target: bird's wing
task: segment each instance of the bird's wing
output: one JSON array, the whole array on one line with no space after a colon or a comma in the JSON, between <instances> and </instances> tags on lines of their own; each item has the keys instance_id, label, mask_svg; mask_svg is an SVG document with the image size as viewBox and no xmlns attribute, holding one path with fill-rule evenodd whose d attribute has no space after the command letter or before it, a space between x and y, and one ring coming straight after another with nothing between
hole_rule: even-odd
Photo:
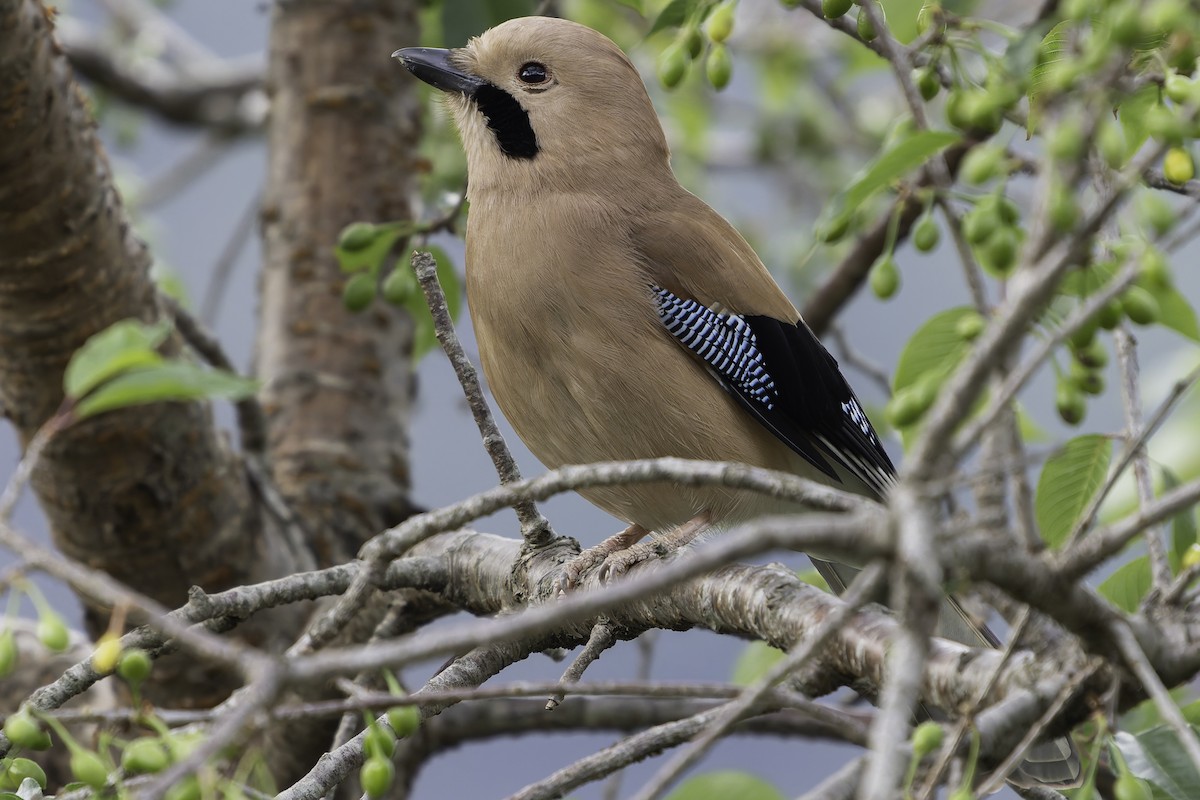
<instances>
[{"instance_id":1,"label":"bird's wing","mask_svg":"<svg viewBox=\"0 0 1200 800\"><path fill-rule=\"evenodd\" d=\"M896 473L861 405L841 373L836 362L802 321L786 322L768 316L726 313L658 286L651 287L659 318L666 329L681 345L701 359L710 373L741 405L780 440L836 483L843 479L835 465L860 480L882 498Z\"/></svg>"},{"instance_id":2,"label":"bird's wing","mask_svg":"<svg viewBox=\"0 0 1200 800\"><path fill-rule=\"evenodd\" d=\"M744 238L723 218L695 196L680 189L639 220L631 242L642 264L645 280L652 285L659 318L676 340L702 360L710 372L761 424L835 483L840 483L848 472L881 498L893 482L895 470L859 402L831 356L808 327Z\"/></svg>"}]
</instances>

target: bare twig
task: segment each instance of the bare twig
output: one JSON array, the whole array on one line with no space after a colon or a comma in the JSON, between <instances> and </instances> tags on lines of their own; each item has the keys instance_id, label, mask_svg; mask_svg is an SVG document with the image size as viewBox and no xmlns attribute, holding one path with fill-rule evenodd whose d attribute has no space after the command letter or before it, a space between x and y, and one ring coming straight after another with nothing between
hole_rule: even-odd
<instances>
[{"instance_id":1,"label":"bare twig","mask_svg":"<svg viewBox=\"0 0 1200 800\"><path fill-rule=\"evenodd\" d=\"M583 649L571 663L561 677L559 682L562 687L578 682L588 667L597 660L604 651L610 648L615 644L616 640L611 624L602 618L593 626L587 642ZM560 688L548 700L545 707L547 711L552 711L562 702L566 692Z\"/></svg>"},{"instance_id":2,"label":"bare twig","mask_svg":"<svg viewBox=\"0 0 1200 800\"><path fill-rule=\"evenodd\" d=\"M521 481L520 472L495 422L482 391L475 368L463 350L456 334L436 272L436 263L432 255L426 252L415 252L412 258L412 265L423 290L433 318L436 336L452 365L461 385L483 440L484 446L492 460L502 484L512 484ZM522 534L529 545L535 548L545 546L554 536L548 520L539 512L533 500L521 499L513 506L521 524Z\"/></svg>"}]
</instances>

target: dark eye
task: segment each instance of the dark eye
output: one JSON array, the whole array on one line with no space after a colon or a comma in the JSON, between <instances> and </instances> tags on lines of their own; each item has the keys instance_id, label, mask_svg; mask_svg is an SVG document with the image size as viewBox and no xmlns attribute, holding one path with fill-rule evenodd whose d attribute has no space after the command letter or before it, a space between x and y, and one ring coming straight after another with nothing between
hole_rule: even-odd
<instances>
[{"instance_id":1,"label":"dark eye","mask_svg":"<svg viewBox=\"0 0 1200 800\"><path fill-rule=\"evenodd\" d=\"M536 62L527 62L519 68L518 76L521 81L528 84L540 84L546 82L549 74L547 69L543 64Z\"/></svg>"}]
</instances>

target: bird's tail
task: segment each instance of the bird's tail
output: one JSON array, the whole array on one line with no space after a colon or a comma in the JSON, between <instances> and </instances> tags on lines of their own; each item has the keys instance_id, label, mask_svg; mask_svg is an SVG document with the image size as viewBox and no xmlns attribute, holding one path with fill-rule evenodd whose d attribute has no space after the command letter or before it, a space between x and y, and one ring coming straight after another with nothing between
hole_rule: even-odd
<instances>
[{"instance_id":1,"label":"bird's tail","mask_svg":"<svg viewBox=\"0 0 1200 800\"><path fill-rule=\"evenodd\" d=\"M1080 785L1082 772L1078 753L1069 739L1063 737L1032 744L1024 754L1024 759L1007 778L1010 783L1023 788L1042 786L1054 788L1073 788ZM945 595L936 632L938 636L974 647L1000 648L999 639L985 626L976 622L952 596ZM842 595L860 571L855 567L810 557L814 566L835 594Z\"/></svg>"}]
</instances>

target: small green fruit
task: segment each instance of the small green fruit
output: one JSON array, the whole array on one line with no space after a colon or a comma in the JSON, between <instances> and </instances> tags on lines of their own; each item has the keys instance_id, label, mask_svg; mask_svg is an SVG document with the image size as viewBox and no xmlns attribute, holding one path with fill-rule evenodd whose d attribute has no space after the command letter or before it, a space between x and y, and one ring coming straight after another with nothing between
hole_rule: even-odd
<instances>
[{"instance_id":1,"label":"small green fruit","mask_svg":"<svg viewBox=\"0 0 1200 800\"><path fill-rule=\"evenodd\" d=\"M932 721L925 721L916 727L912 736L912 746L915 755L919 758L929 754L941 747L944 737L944 732L941 725Z\"/></svg>"},{"instance_id":2,"label":"small green fruit","mask_svg":"<svg viewBox=\"0 0 1200 800\"><path fill-rule=\"evenodd\" d=\"M912 78L920 94L925 101L929 101L936 97L941 88L941 82L935 69L931 66L913 69Z\"/></svg>"},{"instance_id":3,"label":"small green fruit","mask_svg":"<svg viewBox=\"0 0 1200 800\"><path fill-rule=\"evenodd\" d=\"M689 60L688 52L684 46L677 42L664 49L657 59L657 73L660 83L667 89L675 88L683 79L687 71Z\"/></svg>"},{"instance_id":4,"label":"small green fruit","mask_svg":"<svg viewBox=\"0 0 1200 800\"><path fill-rule=\"evenodd\" d=\"M1200 543L1192 543L1184 553L1181 558L1181 566L1186 569L1190 569L1200 565Z\"/></svg>"},{"instance_id":5,"label":"small green fruit","mask_svg":"<svg viewBox=\"0 0 1200 800\"><path fill-rule=\"evenodd\" d=\"M1005 155L1005 151L1003 147L996 145L981 145L970 150L964 158L960 170L960 174L967 183L977 185L982 184L1000 175Z\"/></svg>"},{"instance_id":6,"label":"small green fruit","mask_svg":"<svg viewBox=\"0 0 1200 800\"><path fill-rule=\"evenodd\" d=\"M351 312L360 312L370 305L376 295L376 280L374 276L368 273L357 273L348 280L343 289L343 304Z\"/></svg>"},{"instance_id":7,"label":"small green fruit","mask_svg":"<svg viewBox=\"0 0 1200 800\"><path fill-rule=\"evenodd\" d=\"M1163 289L1172 286L1172 279L1170 267L1164 254L1157 248L1150 246L1143 253L1140 260L1140 278L1144 279L1150 287Z\"/></svg>"},{"instance_id":8,"label":"small green fruit","mask_svg":"<svg viewBox=\"0 0 1200 800\"><path fill-rule=\"evenodd\" d=\"M364 738L363 749L368 758L376 757L390 759L395 751L396 741L396 736L390 728L374 723L368 727Z\"/></svg>"},{"instance_id":9,"label":"small green fruit","mask_svg":"<svg viewBox=\"0 0 1200 800\"><path fill-rule=\"evenodd\" d=\"M398 737L403 738L411 735L419 728L421 720L419 708L413 705L406 706L395 706L387 710L387 719L389 725Z\"/></svg>"},{"instance_id":10,"label":"small green fruit","mask_svg":"<svg viewBox=\"0 0 1200 800\"><path fill-rule=\"evenodd\" d=\"M715 44L709 52L705 65L706 75L710 84L716 89L720 90L726 87L731 79L733 64L727 47L721 44Z\"/></svg>"},{"instance_id":11,"label":"small green fruit","mask_svg":"<svg viewBox=\"0 0 1200 800\"><path fill-rule=\"evenodd\" d=\"M869 280L872 290L878 298L885 300L894 296L900 285L900 276L896 263L890 254L886 254L879 257L870 270Z\"/></svg>"},{"instance_id":12,"label":"small green fruit","mask_svg":"<svg viewBox=\"0 0 1200 800\"><path fill-rule=\"evenodd\" d=\"M1105 381L1102 374L1082 366L1077 362L1073 362L1071 368L1070 379L1073 384L1082 391L1093 396L1101 395L1105 387Z\"/></svg>"},{"instance_id":13,"label":"small green fruit","mask_svg":"<svg viewBox=\"0 0 1200 800\"><path fill-rule=\"evenodd\" d=\"M1151 108L1146 114L1145 121L1148 132L1157 140L1176 146L1181 144L1186 132L1183 119L1175 110L1164 105L1160 104Z\"/></svg>"},{"instance_id":14,"label":"small green fruit","mask_svg":"<svg viewBox=\"0 0 1200 800\"><path fill-rule=\"evenodd\" d=\"M360 782L364 791L371 800L382 797L388 792L394 779L394 766L390 760L376 757L368 759L363 765L360 771Z\"/></svg>"},{"instance_id":15,"label":"small green fruit","mask_svg":"<svg viewBox=\"0 0 1200 800\"><path fill-rule=\"evenodd\" d=\"M822 14L824 18L830 20L842 17L850 10L853 5L853 0L822 0Z\"/></svg>"},{"instance_id":16,"label":"small green fruit","mask_svg":"<svg viewBox=\"0 0 1200 800\"><path fill-rule=\"evenodd\" d=\"M1106 330L1113 330L1119 325L1124 316L1123 309L1118 301L1111 301L1102 306L1097 315L1097 320L1100 327Z\"/></svg>"},{"instance_id":17,"label":"small green fruit","mask_svg":"<svg viewBox=\"0 0 1200 800\"><path fill-rule=\"evenodd\" d=\"M1072 347L1078 350L1083 350L1091 346L1095 339L1098 328L1098 319L1092 318L1085 321L1068 336L1068 340Z\"/></svg>"},{"instance_id":18,"label":"small green fruit","mask_svg":"<svg viewBox=\"0 0 1200 800\"><path fill-rule=\"evenodd\" d=\"M885 412L890 423L897 428L905 428L917 422L931 406L936 398L937 384L936 380L928 380L922 379L896 393L888 404Z\"/></svg>"},{"instance_id":19,"label":"small green fruit","mask_svg":"<svg viewBox=\"0 0 1200 800\"><path fill-rule=\"evenodd\" d=\"M1128 2L1116 7L1109 17L1110 29L1110 34L1113 40L1122 45L1128 47L1136 46L1141 40L1143 33L1141 16L1143 12L1140 3Z\"/></svg>"},{"instance_id":20,"label":"small green fruit","mask_svg":"<svg viewBox=\"0 0 1200 800\"><path fill-rule=\"evenodd\" d=\"M914 227L912 235L914 247L921 252L930 252L938 245L940 237L940 230L937 223L930 214L926 213L920 219Z\"/></svg>"},{"instance_id":21,"label":"small green fruit","mask_svg":"<svg viewBox=\"0 0 1200 800\"><path fill-rule=\"evenodd\" d=\"M1061 419L1068 424L1074 426L1082 422L1086 412L1086 403L1083 393L1069 381L1060 381L1057 386L1056 395L1056 407Z\"/></svg>"},{"instance_id":22,"label":"small green fruit","mask_svg":"<svg viewBox=\"0 0 1200 800\"><path fill-rule=\"evenodd\" d=\"M1166 78L1164 82L1164 88L1167 95L1172 101L1181 104L1186 104L1191 100L1194 89L1194 85L1191 79L1176 72L1171 72Z\"/></svg>"},{"instance_id":23,"label":"small green fruit","mask_svg":"<svg viewBox=\"0 0 1200 800\"><path fill-rule=\"evenodd\" d=\"M119 637L115 635L106 633L99 638L91 659L93 668L99 675L107 675L113 672L121 655L121 646Z\"/></svg>"},{"instance_id":24,"label":"small green fruit","mask_svg":"<svg viewBox=\"0 0 1200 800\"><path fill-rule=\"evenodd\" d=\"M1127 156L1124 135L1119 125L1109 120L1105 120L1099 127L1096 136L1096 144L1097 150L1103 160L1110 168L1118 169L1124 165Z\"/></svg>"},{"instance_id":25,"label":"small green fruit","mask_svg":"<svg viewBox=\"0 0 1200 800\"><path fill-rule=\"evenodd\" d=\"M860 6L857 18L857 33L860 39L865 42L870 42L877 38L878 33L875 28L873 23L864 6ZM882 14L881 6L875 5L875 13ZM874 2L874 0L868 0L868 2Z\"/></svg>"},{"instance_id":26,"label":"small green fruit","mask_svg":"<svg viewBox=\"0 0 1200 800\"><path fill-rule=\"evenodd\" d=\"M1054 158L1063 161L1076 161L1082 156L1086 142L1080 123L1074 117L1063 120L1048 133L1046 145L1048 153Z\"/></svg>"},{"instance_id":27,"label":"small green fruit","mask_svg":"<svg viewBox=\"0 0 1200 800\"><path fill-rule=\"evenodd\" d=\"M990 273L998 277L1007 276L1016 265L1019 246L1019 240L1016 231L1010 227L1001 227L978 248L977 255L980 265Z\"/></svg>"},{"instance_id":28,"label":"small green fruit","mask_svg":"<svg viewBox=\"0 0 1200 800\"><path fill-rule=\"evenodd\" d=\"M731 2L725 2L718 6L710 15L707 22L707 32L710 39L716 43L721 43L728 39L733 30L735 5Z\"/></svg>"},{"instance_id":29,"label":"small green fruit","mask_svg":"<svg viewBox=\"0 0 1200 800\"><path fill-rule=\"evenodd\" d=\"M1141 195L1138 199L1136 207L1140 220L1152 230L1155 235L1160 237L1168 233L1174 226L1177 220L1176 212L1171 203L1157 193L1149 192Z\"/></svg>"},{"instance_id":30,"label":"small green fruit","mask_svg":"<svg viewBox=\"0 0 1200 800\"><path fill-rule=\"evenodd\" d=\"M1072 230L1078 222L1080 215L1080 210L1075 198L1065 186L1056 182L1051 190L1047 210L1049 220L1054 229L1061 232L1067 232Z\"/></svg>"},{"instance_id":31,"label":"small green fruit","mask_svg":"<svg viewBox=\"0 0 1200 800\"><path fill-rule=\"evenodd\" d=\"M387 302L396 306L403 306L413 294L417 287L415 276L409 270L396 266L388 275L384 281L381 289L382 295Z\"/></svg>"},{"instance_id":32,"label":"small green fruit","mask_svg":"<svg viewBox=\"0 0 1200 800\"><path fill-rule=\"evenodd\" d=\"M1093 339L1085 346L1075 350L1073 354L1077 362L1090 369L1101 369L1107 365L1109 360L1108 351L1099 339Z\"/></svg>"},{"instance_id":33,"label":"small green fruit","mask_svg":"<svg viewBox=\"0 0 1200 800\"><path fill-rule=\"evenodd\" d=\"M54 652L64 652L69 645L70 639L69 631L63 618L54 612L47 612L42 615L37 624L36 629L37 636L44 646Z\"/></svg>"},{"instance_id":34,"label":"small green fruit","mask_svg":"<svg viewBox=\"0 0 1200 800\"><path fill-rule=\"evenodd\" d=\"M841 240L848 231L851 220L850 214L842 214L836 217L819 223L814 231L814 237L820 242L827 244L833 244Z\"/></svg>"},{"instance_id":35,"label":"small green fruit","mask_svg":"<svg viewBox=\"0 0 1200 800\"><path fill-rule=\"evenodd\" d=\"M965 341L974 341L984 330L986 322L982 315L976 312L971 312L960 317L956 324L956 332L959 337Z\"/></svg>"},{"instance_id":36,"label":"small green fruit","mask_svg":"<svg viewBox=\"0 0 1200 800\"><path fill-rule=\"evenodd\" d=\"M380 232L378 227L372 224L363 222L355 222L346 226L339 235L338 246L341 250L348 252L360 252L371 247L378 237Z\"/></svg>"},{"instance_id":37,"label":"small green fruit","mask_svg":"<svg viewBox=\"0 0 1200 800\"><path fill-rule=\"evenodd\" d=\"M1155 323L1161 315L1161 309L1156 299L1146 290L1138 286L1132 286L1122 294L1120 299L1123 310L1131 321L1139 325L1149 325Z\"/></svg>"},{"instance_id":38,"label":"small green fruit","mask_svg":"<svg viewBox=\"0 0 1200 800\"><path fill-rule=\"evenodd\" d=\"M963 233L968 242L974 245L981 245L990 239L1000 227L1000 222L993 210L986 207L981 203L963 217Z\"/></svg>"},{"instance_id":39,"label":"small green fruit","mask_svg":"<svg viewBox=\"0 0 1200 800\"><path fill-rule=\"evenodd\" d=\"M44 733L36 719L27 711L22 709L9 716L5 721L3 727L3 732L12 743L19 746L33 748L41 739Z\"/></svg>"},{"instance_id":40,"label":"small green fruit","mask_svg":"<svg viewBox=\"0 0 1200 800\"><path fill-rule=\"evenodd\" d=\"M161 740L157 738L141 738L133 741L128 744L122 754L121 763L122 769L128 774L155 774L164 769L170 762L170 757Z\"/></svg>"},{"instance_id":41,"label":"small green fruit","mask_svg":"<svg viewBox=\"0 0 1200 800\"><path fill-rule=\"evenodd\" d=\"M15 635L12 629L7 628L0 632L0 678L6 677L14 670L18 662L19 654L15 639Z\"/></svg>"},{"instance_id":42,"label":"small green fruit","mask_svg":"<svg viewBox=\"0 0 1200 800\"><path fill-rule=\"evenodd\" d=\"M201 788L198 778L194 775L188 775L170 787L164 795L164 800L201 800L202 795Z\"/></svg>"},{"instance_id":43,"label":"small green fruit","mask_svg":"<svg viewBox=\"0 0 1200 800\"><path fill-rule=\"evenodd\" d=\"M703 52L704 44L704 38L699 29L699 28L692 26L681 32L680 40L690 58L695 59Z\"/></svg>"},{"instance_id":44,"label":"small green fruit","mask_svg":"<svg viewBox=\"0 0 1200 800\"><path fill-rule=\"evenodd\" d=\"M1165 154L1163 160L1163 173L1168 181L1177 185L1185 184L1193 178L1195 173L1195 166L1191 154L1185 149L1181 147L1172 147Z\"/></svg>"},{"instance_id":45,"label":"small green fruit","mask_svg":"<svg viewBox=\"0 0 1200 800\"><path fill-rule=\"evenodd\" d=\"M925 35L934 24L942 24L944 28L943 13L943 9L940 3L923 3L918 13L917 20L917 27L919 34Z\"/></svg>"},{"instance_id":46,"label":"small green fruit","mask_svg":"<svg viewBox=\"0 0 1200 800\"><path fill-rule=\"evenodd\" d=\"M152 667L152 661L148 653L138 648L132 648L125 651L121 656L117 666L117 673L122 679L135 686L143 682L150 674Z\"/></svg>"},{"instance_id":47,"label":"small green fruit","mask_svg":"<svg viewBox=\"0 0 1200 800\"><path fill-rule=\"evenodd\" d=\"M77 780L95 789L102 789L108 783L108 769L104 762L98 754L92 751L77 748L71 755L69 761L69 767L72 774Z\"/></svg>"}]
</instances>

